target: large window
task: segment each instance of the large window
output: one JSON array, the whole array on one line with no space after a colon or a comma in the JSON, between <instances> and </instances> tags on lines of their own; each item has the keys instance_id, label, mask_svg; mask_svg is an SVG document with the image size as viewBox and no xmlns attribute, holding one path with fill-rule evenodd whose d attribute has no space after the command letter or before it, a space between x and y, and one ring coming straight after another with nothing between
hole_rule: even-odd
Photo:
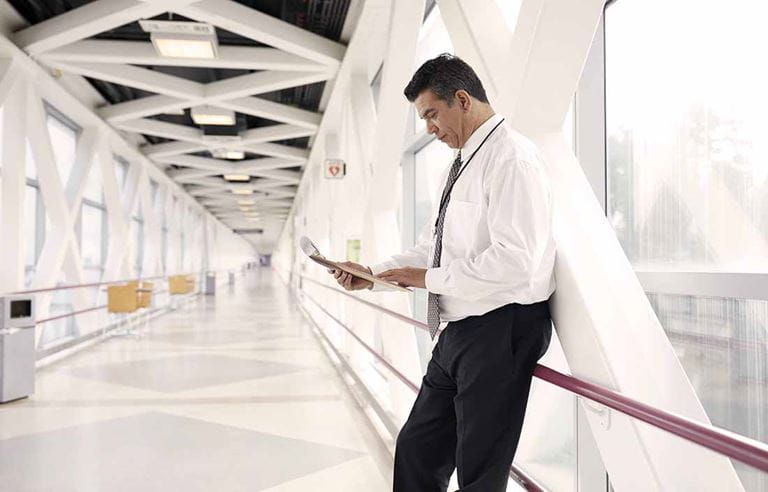
<instances>
[{"instance_id":1,"label":"large window","mask_svg":"<svg viewBox=\"0 0 768 492\"><path fill-rule=\"evenodd\" d=\"M764 23L768 9L763 1L739 0L717 2L642 0L618 0L607 7L605 19L607 178L607 215L630 261L641 274L648 271L681 279L690 271L724 275L720 295L713 297L690 295L683 283L675 294L648 292L649 298L712 422L717 425L768 443L768 311L764 293L755 292L755 299L736 298L730 291L744 272L768 274L768 125L768 74L762 62L768 38ZM768 478L737 463L737 468L747 490L767 490Z\"/></svg>"}]
</instances>

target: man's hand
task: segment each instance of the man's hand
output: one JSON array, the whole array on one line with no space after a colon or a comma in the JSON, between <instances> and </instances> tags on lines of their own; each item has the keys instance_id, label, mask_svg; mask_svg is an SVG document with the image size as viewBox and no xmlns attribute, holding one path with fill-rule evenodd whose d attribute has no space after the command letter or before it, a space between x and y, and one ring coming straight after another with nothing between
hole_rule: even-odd
<instances>
[{"instance_id":1,"label":"man's hand","mask_svg":"<svg viewBox=\"0 0 768 492\"><path fill-rule=\"evenodd\" d=\"M369 281L359 278L341 270L333 269L328 269L329 273L333 274L339 285L340 285L347 290L359 290L371 288L373 284ZM339 262L339 264L352 269L369 273L372 273L370 268L364 266L353 262Z\"/></svg>"},{"instance_id":2,"label":"man's hand","mask_svg":"<svg viewBox=\"0 0 768 492\"><path fill-rule=\"evenodd\" d=\"M392 269L384 271L377 275L377 278L391 282L395 282L404 287L409 287L426 288L425 279L427 269L408 267L403 267L405 268Z\"/></svg>"}]
</instances>

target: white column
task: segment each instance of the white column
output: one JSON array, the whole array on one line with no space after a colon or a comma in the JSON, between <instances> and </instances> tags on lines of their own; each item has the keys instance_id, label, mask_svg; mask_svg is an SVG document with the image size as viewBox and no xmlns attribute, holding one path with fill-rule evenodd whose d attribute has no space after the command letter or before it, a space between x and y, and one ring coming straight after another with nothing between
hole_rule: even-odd
<instances>
[{"instance_id":1,"label":"white column","mask_svg":"<svg viewBox=\"0 0 768 492\"><path fill-rule=\"evenodd\" d=\"M0 101L3 105L3 123L2 144L0 148L0 165L2 169L0 196L0 225L2 232L0 239L0 292L20 291L24 286L25 247L24 236L25 213L34 216L34 211L25 211L25 141L26 89L17 79L17 74L11 71L12 63L6 59L2 61L5 70L0 81Z\"/></svg>"}]
</instances>

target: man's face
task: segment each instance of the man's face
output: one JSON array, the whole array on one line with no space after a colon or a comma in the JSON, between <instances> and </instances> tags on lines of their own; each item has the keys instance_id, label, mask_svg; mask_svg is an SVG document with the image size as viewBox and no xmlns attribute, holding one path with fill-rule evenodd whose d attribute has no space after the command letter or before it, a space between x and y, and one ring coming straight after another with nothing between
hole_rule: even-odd
<instances>
[{"instance_id":1,"label":"man's face","mask_svg":"<svg viewBox=\"0 0 768 492\"><path fill-rule=\"evenodd\" d=\"M455 95L450 107L447 102L438 98L431 90L427 89L419 94L414 102L418 116L424 120L429 134L435 134L439 140L454 149L460 149L464 142L464 119L467 111L462 107L468 103Z\"/></svg>"}]
</instances>

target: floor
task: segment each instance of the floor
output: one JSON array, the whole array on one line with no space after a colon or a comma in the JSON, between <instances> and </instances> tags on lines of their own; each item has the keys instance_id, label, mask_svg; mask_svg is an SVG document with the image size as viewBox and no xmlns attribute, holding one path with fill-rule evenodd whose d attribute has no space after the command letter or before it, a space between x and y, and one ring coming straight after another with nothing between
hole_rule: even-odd
<instances>
[{"instance_id":1,"label":"floor","mask_svg":"<svg viewBox=\"0 0 768 492\"><path fill-rule=\"evenodd\" d=\"M0 489L17 492L30 491L241 491L288 492L309 491L389 491L391 462L322 350L286 288L268 269L238 279L236 287L220 286L218 294L151 320L141 337L115 337L38 371L36 393L30 398L0 406Z\"/></svg>"}]
</instances>

